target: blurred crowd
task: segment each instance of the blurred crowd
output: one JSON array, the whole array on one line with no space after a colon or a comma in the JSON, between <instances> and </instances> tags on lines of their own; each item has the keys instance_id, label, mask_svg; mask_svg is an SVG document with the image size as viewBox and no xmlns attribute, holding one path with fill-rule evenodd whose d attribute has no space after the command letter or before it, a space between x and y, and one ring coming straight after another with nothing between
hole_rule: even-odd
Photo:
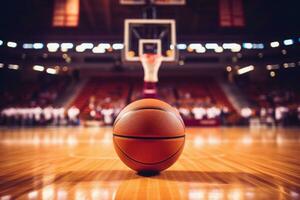
<instances>
[{"instance_id":1,"label":"blurred crowd","mask_svg":"<svg viewBox=\"0 0 300 200\"><path fill-rule=\"evenodd\" d=\"M206 88L202 88L198 89L198 87L194 85L191 87L185 85L181 87L175 87L170 83L160 84L158 90L158 97L163 100L167 102L178 109L179 112L182 117L188 126L191 121L211 120L215 120L225 125L228 117L232 112L229 107L220 101L217 102L209 93ZM142 97L141 88L136 86L132 94L131 100L133 101Z\"/></svg>"},{"instance_id":2,"label":"blurred crowd","mask_svg":"<svg viewBox=\"0 0 300 200\"><path fill-rule=\"evenodd\" d=\"M55 126L66 125L79 125L80 123L79 118L80 110L73 106L66 110L65 108L48 106L43 108L38 106L34 107L12 107L6 108L1 111L0 120L0 125L13 126L40 126L51 125Z\"/></svg>"},{"instance_id":3,"label":"blurred crowd","mask_svg":"<svg viewBox=\"0 0 300 200\"><path fill-rule=\"evenodd\" d=\"M260 124L258 125L277 126L287 126L300 125L300 106L277 106L273 107L269 107L243 108L240 113L243 119L242 122L243 125L251 124L249 123L253 122Z\"/></svg>"},{"instance_id":4,"label":"blurred crowd","mask_svg":"<svg viewBox=\"0 0 300 200\"><path fill-rule=\"evenodd\" d=\"M103 99L98 99L94 96L91 96L89 100L88 109L88 113L89 115L87 119L91 120L95 120L101 123L99 124L102 125L112 125L114 121L114 120L122 109L123 108L124 108L126 104L124 100L125 99L118 98L120 99L114 99L111 97L107 97Z\"/></svg>"},{"instance_id":5,"label":"blurred crowd","mask_svg":"<svg viewBox=\"0 0 300 200\"><path fill-rule=\"evenodd\" d=\"M49 81L41 81L38 86L33 84L19 86L23 89L6 88L0 85L2 98L0 102L0 125L15 126L43 126L50 125L54 126L69 125L80 125L80 119L87 121L92 121L101 126L112 125L119 112L130 102L134 101L143 97L142 91L142 85L138 82L134 82L131 86L119 80L109 80L93 79L88 82L71 105L74 105L66 108L55 106L55 103L68 85L68 79L61 78ZM275 89L268 86L264 89L255 87L251 85L249 90L245 89L250 101L250 106L241 109L240 112L236 112L228 101L225 95L212 80L201 82L197 80L192 80L189 82L178 83L170 82L165 82L158 86L158 98L163 100L176 107L187 125L192 124L198 125L202 121L218 121L214 124L229 125L244 125L255 124L271 126L281 126L300 125L300 99L296 91L286 89ZM204 84L207 82L211 84Z\"/></svg>"},{"instance_id":6,"label":"blurred crowd","mask_svg":"<svg viewBox=\"0 0 300 200\"><path fill-rule=\"evenodd\" d=\"M295 91L287 89L272 89L268 91L256 88L256 93L252 94L251 98L253 106L250 108L243 108L241 111L241 115L243 118L243 124L247 124L252 122L255 123L259 123L260 125L275 126L287 126L300 125L300 100L298 95Z\"/></svg>"},{"instance_id":7,"label":"blurred crowd","mask_svg":"<svg viewBox=\"0 0 300 200\"><path fill-rule=\"evenodd\" d=\"M59 97L70 83L71 79L67 76L43 76L39 77L38 76L36 81L24 81L20 84L6 80L6 85L1 85L0 90L1 99L0 102L0 125L11 126L36 126L53 125L57 126L62 125L75 125L79 124L79 116L80 112L78 108L73 107L66 109L62 107L54 106Z\"/></svg>"},{"instance_id":8,"label":"blurred crowd","mask_svg":"<svg viewBox=\"0 0 300 200\"><path fill-rule=\"evenodd\" d=\"M211 97L207 96L199 98L192 98L190 94L191 93L185 93L184 98L178 99L175 103L175 107L177 107L180 113L184 119L194 119L198 120L209 119L213 119L226 117L230 112L229 108L225 105L221 105L212 100Z\"/></svg>"}]
</instances>

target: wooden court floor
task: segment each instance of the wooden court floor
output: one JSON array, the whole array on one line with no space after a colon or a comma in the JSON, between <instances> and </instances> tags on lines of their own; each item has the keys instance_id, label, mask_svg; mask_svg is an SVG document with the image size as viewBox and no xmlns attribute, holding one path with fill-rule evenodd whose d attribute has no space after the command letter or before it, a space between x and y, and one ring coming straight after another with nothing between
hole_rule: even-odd
<instances>
[{"instance_id":1,"label":"wooden court floor","mask_svg":"<svg viewBox=\"0 0 300 200\"><path fill-rule=\"evenodd\" d=\"M238 200L243 199L300 199L300 129L259 129L237 128L193 128L187 129L187 139L183 153L177 163L159 175L150 177L141 177L126 167L118 158L113 149L111 128L77 128L0 129L0 200L19 199L116 199L142 200L147 199L209 199L213 200L226 199Z\"/></svg>"}]
</instances>

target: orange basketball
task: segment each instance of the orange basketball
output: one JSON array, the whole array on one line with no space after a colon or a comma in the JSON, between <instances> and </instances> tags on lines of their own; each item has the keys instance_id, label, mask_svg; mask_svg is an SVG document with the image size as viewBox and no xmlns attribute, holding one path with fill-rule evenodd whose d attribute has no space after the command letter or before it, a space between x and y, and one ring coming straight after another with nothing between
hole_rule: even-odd
<instances>
[{"instance_id":1,"label":"orange basketball","mask_svg":"<svg viewBox=\"0 0 300 200\"><path fill-rule=\"evenodd\" d=\"M115 150L122 161L129 167L134 170L139 172L146 171L150 171L157 172L166 169L176 162L183 149L185 140L185 126L183 121L177 110L165 102L155 99L144 99L133 102L122 110L114 122L113 135L113 139Z\"/></svg>"}]
</instances>

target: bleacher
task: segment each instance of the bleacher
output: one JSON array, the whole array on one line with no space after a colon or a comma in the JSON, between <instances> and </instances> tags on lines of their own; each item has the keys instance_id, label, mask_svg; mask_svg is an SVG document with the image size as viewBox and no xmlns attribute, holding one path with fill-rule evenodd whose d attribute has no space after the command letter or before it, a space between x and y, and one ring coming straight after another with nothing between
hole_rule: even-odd
<instances>
[{"instance_id":1,"label":"bleacher","mask_svg":"<svg viewBox=\"0 0 300 200\"><path fill-rule=\"evenodd\" d=\"M207 78L197 79L194 78L190 79L183 79L177 80L171 79L161 80L157 86L158 98L169 103L180 110L187 109L189 113L188 115L181 113L186 123L193 125L201 125L201 122L212 125L216 125L220 123L220 115L226 108L226 112L231 113L235 112L232 106L223 92L213 78ZM73 103L78 108L81 110L81 119L104 121L106 111L112 120L124 106L128 103L142 98L143 84L139 81L134 80L130 81L125 81L121 79L113 78L91 78ZM218 112L213 119L208 116L204 115L204 119L195 119L193 111L195 107L213 110L214 109ZM211 120L206 122L203 120Z\"/></svg>"},{"instance_id":2,"label":"bleacher","mask_svg":"<svg viewBox=\"0 0 300 200\"><path fill-rule=\"evenodd\" d=\"M81 110L81 115L80 113L81 118L93 120L104 120L105 116L103 116L106 111L112 114L110 117L114 118L126 104L128 100L129 94L129 84L127 83L124 84L124 81L118 79L102 78L91 78L87 83L75 100L72 104Z\"/></svg>"}]
</instances>

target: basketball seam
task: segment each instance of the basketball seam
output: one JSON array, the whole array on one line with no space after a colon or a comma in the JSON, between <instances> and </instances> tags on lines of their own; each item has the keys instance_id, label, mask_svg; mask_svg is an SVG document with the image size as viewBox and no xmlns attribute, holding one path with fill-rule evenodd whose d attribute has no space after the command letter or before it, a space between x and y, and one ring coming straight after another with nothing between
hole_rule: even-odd
<instances>
[{"instance_id":1,"label":"basketball seam","mask_svg":"<svg viewBox=\"0 0 300 200\"><path fill-rule=\"evenodd\" d=\"M132 112L143 110L156 110L163 111L169 113L170 113L176 117L181 123L183 127L185 133L185 125L182 119L179 117L174 113L170 111L166 110L156 107L148 107L146 108L141 108L128 111L121 116L122 117L117 117L117 118L114 123L113 126L114 127L120 119L122 119L124 115L130 114Z\"/></svg>"},{"instance_id":2,"label":"basketball seam","mask_svg":"<svg viewBox=\"0 0 300 200\"><path fill-rule=\"evenodd\" d=\"M131 136L126 136L115 134L113 134L113 136L118 137L130 139L141 139L150 140L165 139L175 139L185 137L185 135L178 136L168 137L147 137Z\"/></svg>"},{"instance_id":3,"label":"basketball seam","mask_svg":"<svg viewBox=\"0 0 300 200\"><path fill-rule=\"evenodd\" d=\"M184 136L184 140L182 144L178 150L173 154L166 159L163 160L158 162L152 163L146 163L138 161L132 158L123 151L117 143L118 142L116 142L113 140L119 150L129 159L135 162L145 165L155 165L160 164L170 159L174 156L182 149L183 149L183 147L185 143L185 138Z\"/></svg>"}]
</instances>

